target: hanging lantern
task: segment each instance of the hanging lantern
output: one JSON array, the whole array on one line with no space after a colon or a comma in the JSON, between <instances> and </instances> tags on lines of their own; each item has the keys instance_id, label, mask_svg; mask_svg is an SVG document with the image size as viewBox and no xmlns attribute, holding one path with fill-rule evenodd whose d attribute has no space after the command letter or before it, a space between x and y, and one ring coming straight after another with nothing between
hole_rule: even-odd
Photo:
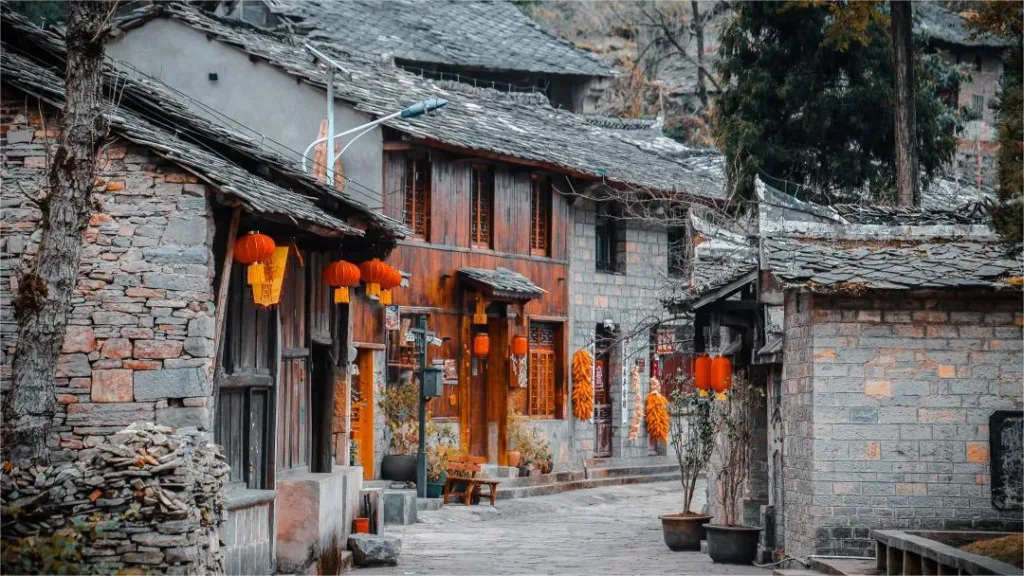
<instances>
[{"instance_id":1,"label":"hanging lantern","mask_svg":"<svg viewBox=\"0 0 1024 576\"><path fill-rule=\"evenodd\" d=\"M273 256L276 246L273 239L256 231L252 231L236 240L233 257L234 261L248 265L247 274L247 285L262 284L270 280L267 275L265 263Z\"/></svg>"},{"instance_id":2,"label":"hanging lantern","mask_svg":"<svg viewBox=\"0 0 1024 576\"><path fill-rule=\"evenodd\" d=\"M356 265L346 261L340 260L329 263L323 270L322 279L324 283L335 288L333 301L337 304L349 302L349 288L358 285L361 275L359 268Z\"/></svg>"},{"instance_id":3,"label":"hanging lantern","mask_svg":"<svg viewBox=\"0 0 1024 576\"><path fill-rule=\"evenodd\" d=\"M392 304L392 290L400 286L402 278L400 271L390 265L386 265L388 270L380 284L380 301L382 305L388 305Z\"/></svg>"},{"instance_id":4,"label":"hanging lantern","mask_svg":"<svg viewBox=\"0 0 1024 576\"><path fill-rule=\"evenodd\" d=\"M473 344L473 350L474 356L481 358L485 357L489 354L490 346L489 337L487 333L480 332L474 337Z\"/></svg>"},{"instance_id":5,"label":"hanging lantern","mask_svg":"<svg viewBox=\"0 0 1024 576\"><path fill-rule=\"evenodd\" d=\"M513 337L511 347L513 356L525 356L528 351L528 342L526 337L519 335Z\"/></svg>"},{"instance_id":6,"label":"hanging lantern","mask_svg":"<svg viewBox=\"0 0 1024 576\"><path fill-rule=\"evenodd\" d=\"M725 393L731 388L732 382L732 369L730 360L723 356L719 356L712 361L711 368L711 387L716 393L716 398L720 400L725 400Z\"/></svg>"},{"instance_id":7,"label":"hanging lantern","mask_svg":"<svg viewBox=\"0 0 1024 576\"><path fill-rule=\"evenodd\" d=\"M373 259L360 264L359 268L361 273L362 281L366 283L366 292L367 296L378 296L380 292L380 286L388 273L389 266L385 263L378 259Z\"/></svg>"},{"instance_id":8,"label":"hanging lantern","mask_svg":"<svg viewBox=\"0 0 1024 576\"><path fill-rule=\"evenodd\" d=\"M703 397L707 396L711 386L711 373L712 361L710 357L706 355L702 355L695 358L694 369L694 382L695 386L699 391L699 395Z\"/></svg>"}]
</instances>

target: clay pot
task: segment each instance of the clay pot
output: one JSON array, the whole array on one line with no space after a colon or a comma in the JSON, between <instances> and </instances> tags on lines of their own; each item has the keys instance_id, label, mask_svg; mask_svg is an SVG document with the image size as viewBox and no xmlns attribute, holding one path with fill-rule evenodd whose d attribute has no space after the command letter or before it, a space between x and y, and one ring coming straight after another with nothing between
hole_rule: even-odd
<instances>
[{"instance_id":1,"label":"clay pot","mask_svg":"<svg viewBox=\"0 0 1024 576\"><path fill-rule=\"evenodd\" d=\"M673 551L699 551L701 542L705 537L704 525L711 521L712 516L693 513L688 513L664 515L659 517L662 522L664 542Z\"/></svg>"},{"instance_id":2,"label":"clay pot","mask_svg":"<svg viewBox=\"0 0 1024 576\"><path fill-rule=\"evenodd\" d=\"M756 558L759 538L760 528L741 526L730 526L715 524L708 524L704 526L706 533L708 554L715 563L750 565Z\"/></svg>"},{"instance_id":3,"label":"clay pot","mask_svg":"<svg viewBox=\"0 0 1024 576\"><path fill-rule=\"evenodd\" d=\"M509 467L518 467L521 457L521 452L513 450L509 450L507 453L507 462Z\"/></svg>"}]
</instances>

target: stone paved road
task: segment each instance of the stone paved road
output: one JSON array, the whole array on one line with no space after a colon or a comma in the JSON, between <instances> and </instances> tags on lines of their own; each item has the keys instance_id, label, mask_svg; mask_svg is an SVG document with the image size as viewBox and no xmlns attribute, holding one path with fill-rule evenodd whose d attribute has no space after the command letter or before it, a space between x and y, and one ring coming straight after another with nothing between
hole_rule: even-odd
<instances>
[{"instance_id":1,"label":"stone paved road","mask_svg":"<svg viewBox=\"0 0 1024 576\"><path fill-rule=\"evenodd\" d=\"M388 532L403 539L401 560L397 567L353 570L355 575L374 574L411 575L442 574L464 575L519 574L631 574L644 575L667 574L771 574L767 569L713 564L707 556L698 552L672 552L664 545L658 514L678 511L682 505L678 482L608 487L526 499L499 501L496 507L451 505L438 511L421 513L416 525L388 527ZM703 486L696 493L703 494Z\"/></svg>"}]
</instances>

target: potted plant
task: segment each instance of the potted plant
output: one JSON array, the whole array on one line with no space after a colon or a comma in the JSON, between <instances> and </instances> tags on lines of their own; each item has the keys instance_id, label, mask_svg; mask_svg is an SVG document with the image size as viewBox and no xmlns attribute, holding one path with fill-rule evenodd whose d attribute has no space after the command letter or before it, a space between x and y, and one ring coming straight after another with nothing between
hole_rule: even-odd
<instances>
[{"instance_id":1,"label":"potted plant","mask_svg":"<svg viewBox=\"0 0 1024 576\"><path fill-rule=\"evenodd\" d=\"M529 430L526 425L525 418L520 412L510 405L507 411L507 443L508 447L507 456L507 462L509 467L519 467L523 459L523 451L529 447Z\"/></svg>"},{"instance_id":2,"label":"potted plant","mask_svg":"<svg viewBox=\"0 0 1024 576\"><path fill-rule=\"evenodd\" d=\"M380 406L385 416L385 429L387 450L381 464L381 479L404 482L415 482L418 444L418 387L410 378L408 380L387 386L381 396Z\"/></svg>"},{"instance_id":3,"label":"potted plant","mask_svg":"<svg viewBox=\"0 0 1024 576\"><path fill-rule=\"evenodd\" d=\"M754 429L757 411L761 406L760 400L762 392L744 380L738 379L730 391L722 411L717 446L720 456L717 473L719 485L718 498L724 523L720 524L705 524L709 555L714 562L750 565L756 557L760 528L742 525L737 512L749 471L752 447L754 443Z\"/></svg>"},{"instance_id":4,"label":"potted plant","mask_svg":"<svg viewBox=\"0 0 1024 576\"><path fill-rule=\"evenodd\" d=\"M426 498L440 498L443 492L448 462L459 454L459 440L452 426L447 423L437 423L428 420L427 431L427 477Z\"/></svg>"},{"instance_id":5,"label":"potted plant","mask_svg":"<svg viewBox=\"0 0 1024 576\"><path fill-rule=\"evenodd\" d=\"M693 511L691 508L697 481L709 462L714 450L718 411L712 396L703 396L692 386L686 386L683 391L678 390L673 393L669 408L670 422L670 441L677 457L683 491L683 512L660 516L665 544L673 551L687 551L700 550L700 544L705 536L704 525L711 521L712 516Z\"/></svg>"}]
</instances>

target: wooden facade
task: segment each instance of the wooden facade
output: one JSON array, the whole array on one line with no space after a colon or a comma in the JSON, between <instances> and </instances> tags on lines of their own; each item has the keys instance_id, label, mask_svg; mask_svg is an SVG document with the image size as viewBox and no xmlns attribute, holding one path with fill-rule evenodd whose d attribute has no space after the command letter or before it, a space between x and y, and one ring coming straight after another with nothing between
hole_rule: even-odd
<instances>
[{"instance_id":1,"label":"wooden facade","mask_svg":"<svg viewBox=\"0 0 1024 576\"><path fill-rule=\"evenodd\" d=\"M402 144L397 151L384 144L384 214L418 227L424 234L400 242L387 261L409 275L409 286L394 291L394 302L407 324L415 324L419 315L427 315L429 328L442 338L442 345L428 348L430 362L456 361L458 380L446 380L445 395L430 402L432 416L458 422L463 452L504 465L506 461L506 420L508 405L537 418L565 418L567 402L568 294L568 244L569 200L552 183L552 176L534 169L461 157L434 149L418 149ZM388 357L388 383L397 382L399 371L412 369L409 361L384 329L384 310L379 304L359 298L353 300L353 342L374 345L392 341ZM490 293L468 282L458 271L464 268L491 270L503 268L519 273L546 292L536 297ZM532 377L527 388L521 389L511 367L509 345L514 335L528 336L533 327L544 326L545 341L531 346L529 361ZM491 346L487 358L473 358L471 341L479 331L489 334ZM479 304L487 314L486 323L473 322ZM429 190L412 190L425 186L421 174L430 173ZM426 212L408 213L411 204ZM421 198L430 198L427 206L420 204Z\"/></svg>"}]
</instances>

